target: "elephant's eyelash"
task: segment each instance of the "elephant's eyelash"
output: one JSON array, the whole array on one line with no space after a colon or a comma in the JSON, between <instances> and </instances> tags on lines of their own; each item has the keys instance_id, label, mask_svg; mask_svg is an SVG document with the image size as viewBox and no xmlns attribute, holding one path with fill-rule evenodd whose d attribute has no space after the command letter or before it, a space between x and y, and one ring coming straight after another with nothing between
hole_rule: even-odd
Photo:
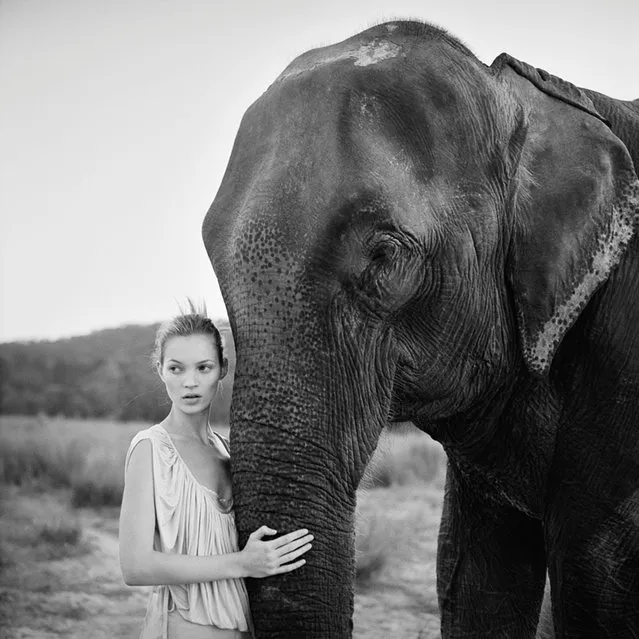
<instances>
[{"instance_id":1,"label":"elephant's eyelash","mask_svg":"<svg viewBox=\"0 0 639 639\"><path fill-rule=\"evenodd\" d=\"M375 242L371 242L371 246L369 256L373 261L388 258L402 250L412 251L420 248L422 243L411 233L405 230L393 228L392 231L384 232L380 238L379 234Z\"/></svg>"},{"instance_id":2,"label":"elephant's eyelash","mask_svg":"<svg viewBox=\"0 0 639 639\"><path fill-rule=\"evenodd\" d=\"M376 262L383 261L391 257L395 253L397 252L397 244L393 242L385 241L386 242L379 243L374 247L372 248L370 256L371 261Z\"/></svg>"}]
</instances>

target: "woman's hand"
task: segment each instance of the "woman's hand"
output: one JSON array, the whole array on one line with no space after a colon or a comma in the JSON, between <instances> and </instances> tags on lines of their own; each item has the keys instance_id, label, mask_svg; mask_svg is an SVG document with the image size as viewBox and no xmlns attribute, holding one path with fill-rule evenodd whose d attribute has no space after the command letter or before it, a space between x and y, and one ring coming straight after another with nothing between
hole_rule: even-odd
<instances>
[{"instance_id":1,"label":"woman's hand","mask_svg":"<svg viewBox=\"0 0 639 639\"><path fill-rule=\"evenodd\" d=\"M289 572L298 568L305 563L305 559L295 560L310 549L313 536L305 529L300 529L273 540L263 541L263 537L276 534L276 531L266 526L262 526L251 534L240 555L246 577L261 578L277 574Z\"/></svg>"}]
</instances>

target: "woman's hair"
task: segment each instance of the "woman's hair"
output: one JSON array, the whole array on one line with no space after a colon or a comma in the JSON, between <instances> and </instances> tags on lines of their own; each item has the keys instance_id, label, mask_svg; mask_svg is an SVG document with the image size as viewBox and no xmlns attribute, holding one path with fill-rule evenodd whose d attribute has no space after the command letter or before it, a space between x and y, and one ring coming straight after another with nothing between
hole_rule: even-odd
<instances>
[{"instance_id":1,"label":"woman's hair","mask_svg":"<svg viewBox=\"0 0 639 639\"><path fill-rule=\"evenodd\" d=\"M166 342L173 336L187 337L193 335L200 335L211 336L217 351L220 367L223 363L223 347L220 332L208 316L205 304L198 308L191 299L187 297L188 305L187 313L180 307L180 314L165 322L158 328L155 339L155 344L152 356L153 364L162 366Z\"/></svg>"}]
</instances>

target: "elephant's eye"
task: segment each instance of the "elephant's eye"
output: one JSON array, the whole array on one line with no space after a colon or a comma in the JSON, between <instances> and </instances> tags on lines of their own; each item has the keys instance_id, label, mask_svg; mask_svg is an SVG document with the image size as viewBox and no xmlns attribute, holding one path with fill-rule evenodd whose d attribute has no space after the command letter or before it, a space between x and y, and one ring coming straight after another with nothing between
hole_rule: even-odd
<instances>
[{"instance_id":1,"label":"elephant's eye","mask_svg":"<svg viewBox=\"0 0 639 639\"><path fill-rule=\"evenodd\" d=\"M372 248L370 256L371 261L375 263L383 262L393 258L397 252L398 247L396 243L391 241L386 240L378 243Z\"/></svg>"},{"instance_id":2,"label":"elephant's eye","mask_svg":"<svg viewBox=\"0 0 639 639\"><path fill-rule=\"evenodd\" d=\"M381 263L391 261L398 257L402 249L403 243L400 238L390 234L386 234L371 246L369 255L372 263Z\"/></svg>"},{"instance_id":3,"label":"elephant's eye","mask_svg":"<svg viewBox=\"0 0 639 639\"><path fill-rule=\"evenodd\" d=\"M361 275L360 286L362 290L376 297L384 294L390 279L394 279L395 270L401 269L403 263L409 256L404 242L398 237L386 233L370 245L368 253L369 264Z\"/></svg>"},{"instance_id":4,"label":"elephant's eye","mask_svg":"<svg viewBox=\"0 0 639 639\"><path fill-rule=\"evenodd\" d=\"M360 295L359 299L368 307L383 312L398 310L415 294L425 279L424 251L418 239L409 233L402 230L383 231L370 241L366 252L367 262L357 281L356 288Z\"/></svg>"}]
</instances>

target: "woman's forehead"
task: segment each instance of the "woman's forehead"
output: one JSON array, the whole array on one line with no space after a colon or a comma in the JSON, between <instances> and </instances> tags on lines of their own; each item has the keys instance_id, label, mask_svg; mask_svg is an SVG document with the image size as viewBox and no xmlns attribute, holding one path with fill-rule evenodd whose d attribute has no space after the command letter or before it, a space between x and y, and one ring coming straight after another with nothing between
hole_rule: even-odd
<instances>
[{"instance_id":1,"label":"woman's forehead","mask_svg":"<svg viewBox=\"0 0 639 639\"><path fill-rule=\"evenodd\" d=\"M175 359L181 361L189 361L187 360L199 361L205 359L217 360L217 352L214 337L201 334L195 334L187 336L173 336L166 341L165 348L165 359Z\"/></svg>"}]
</instances>

